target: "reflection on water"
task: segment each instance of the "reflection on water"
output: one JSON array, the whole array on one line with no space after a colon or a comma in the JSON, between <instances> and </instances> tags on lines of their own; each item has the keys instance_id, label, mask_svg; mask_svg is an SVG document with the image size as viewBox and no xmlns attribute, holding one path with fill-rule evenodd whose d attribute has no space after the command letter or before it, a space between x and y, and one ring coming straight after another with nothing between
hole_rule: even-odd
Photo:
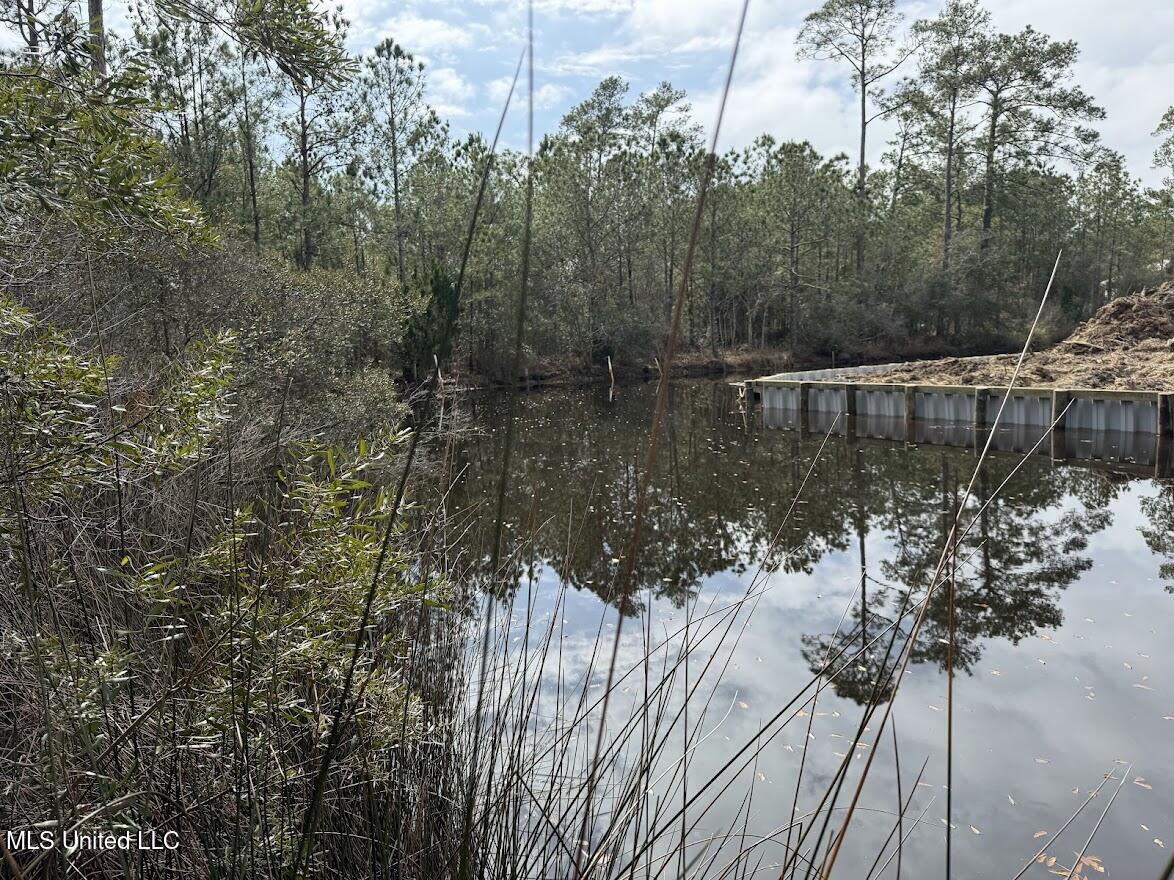
<instances>
[{"instance_id":1,"label":"reflection on water","mask_svg":"<svg viewBox=\"0 0 1174 880\"><path fill-rule=\"evenodd\" d=\"M768 573L721 689L739 707L697 753L698 764L721 762L723 749L776 709L811 673L830 672L834 693L811 736L810 798L854 734L858 707L889 674L884 648L894 626L909 631L901 612L926 593L957 511L965 530L955 554L956 670L955 836L957 876L1011 876L1036 847L1035 832L1056 829L1109 769L1133 762L1141 782L1126 786L1091 847L1113 877L1156 877L1174 845L1174 697L1168 627L1174 600L1161 586L1174 581L1174 487L1106 469L1054 463L1049 454L993 454L967 494L976 459L972 449L930 444L962 440L924 429L917 447L875 439L883 426L868 426L855 437L823 437L833 420L802 436L782 415L744 412L734 391L721 382L692 382L675 387L657 477L650 491L634 593L620 598L611 592L628 539L655 388L623 388L614 402L598 389L559 389L523 398L509 486L507 541L522 548L514 580L537 607L563 583L575 592L563 611L571 637L590 649L608 613L664 623L681 617L681 608L743 594L761 567ZM903 759L917 765L928 756L927 791L942 794L948 595L940 590L931 599L895 709ZM452 506L476 514L464 540L471 559L488 560L499 465L502 398L469 395L458 403L482 433L463 444ZM761 777L772 781L755 800L764 830L789 816L798 758L790 738L763 753ZM940 803L910 840L905 869L913 877L941 869ZM876 816L893 809L895 773L878 760L865 793ZM844 861L844 877L865 876L877 848L864 845ZM1028 436L995 445L1028 450L1038 438ZM1091 445L1072 435L1073 455ZM1083 836L1062 841L1078 851Z\"/></svg>"}]
</instances>

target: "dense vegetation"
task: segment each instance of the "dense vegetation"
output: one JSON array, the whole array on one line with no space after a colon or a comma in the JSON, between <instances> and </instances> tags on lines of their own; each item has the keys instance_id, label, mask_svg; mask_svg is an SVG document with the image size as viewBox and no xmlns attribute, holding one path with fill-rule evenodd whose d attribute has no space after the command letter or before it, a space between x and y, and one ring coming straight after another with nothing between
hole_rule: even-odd
<instances>
[{"instance_id":1,"label":"dense vegetation","mask_svg":"<svg viewBox=\"0 0 1174 880\"><path fill-rule=\"evenodd\" d=\"M1174 120L1157 120L1155 163L1171 172L1160 189L1146 189L1094 130L1104 111L1071 78L1078 47L1032 30L998 34L977 0L951 0L937 16L904 26L891 0L833 0L808 18L795 50L840 65L860 98L859 153L823 157L804 141L768 135L720 157L689 287L685 342L698 349L769 345L803 352L891 353L895 347L993 346L1018 336L1060 248L1065 250L1050 331L1059 333L1111 297L1155 280L1174 260ZM246 292L257 282L253 261L276 260L311 276L323 269L338 273L328 284L373 316L420 300L410 292L439 263L452 266L461 250L472 193L490 149L481 134L457 139L427 103L427 71L406 48L388 40L365 56L291 76L297 60L274 66L244 28L228 33L212 16L175 20L169 11L141 4L125 40L109 39L111 78L83 86L104 101L81 119L71 78L86 77L64 60L46 15L20 28L28 52L13 55L4 82L8 138L75 125L108 126L92 135L155 169L108 169L57 141L51 168L44 153L21 152L5 174L9 203L36 170L57 190L98 169L62 202L34 206L101 217L103 185L124 185L141 205L145 187L168 187L150 222L243 243L207 257L206 274ZM610 76L541 140L534 163L534 251L528 350L531 359L584 365L605 355L649 362L659 344L682 263L704 146L684 93L667 83L634 97L623 80ZM504 335L518 281L526 158L509 150L498 156L468 273L457 366L488 376L507 369ZM174 346L188 290L150 308L157 352ZM358 363L394 363L394 332L373 325L349 353ZM167 252L137 271L145 288L181 273L182 256ZM895 123L896 133L878 164L865 162L880 119ZM347 24L337 17L315 22L314 39L340 45ZM42 279L62 254L23 267ZM18 112L23 102L48 99L32 118Z\"/></svg>"},{"instance_id":2,"label":"dense vegetation","mask_svg":"<svg viewBox=\"0 0 1174 880\"><path fill-rule=\"evenodd\" d=\"M682 92L667 84L633 98L622 80L608 77L526 156L492 150L481 134L457 139L426 102L427 70L391 40L359 59L342 52L346 22L301 0L158 0L135 5L129 34L107 34L99 1L4 0L0 15L17 45L0 60L0 480L0 759L6 828L52 820L60 830L94 819L178 830L183 851L72 867L128 876L391 876L438 876L459 848L468 875L471 849L524 818L492 808L525 774L464 786L482 731L452 725L464 699L464 617L441 614L468 596L447 575L446 538L414 491L402 505L403 422L426 423L401 397L438 367L494 376L509 372L528 177L534 186L527 358L586 367L609 357L646 362L659 350L675 289L686 283L685 343L702 352L747 345L866 356L918 346L995 345L1019 331L1061 246L1067 249L1053 330L1168 269L1174 221L1174 110L1159 124L1157 160L1172 173L1161 191L1145 191L1090 127L1102 111L1069 80L1077 48L1033 32L996 34L978 5L957 1L902 35L892 0L831 0L809 18L797 51L844 61L862 102L859 155L821 157L807 143L768 138L720 157L691 278L680 278L705 147ZM879 166L865 162L870 123L895 118L899 135ZM466 272L460 262L480 181L489 181ZM27 873L68 871L60 852L23 860ZM471 845L474 792L484 807Z\"/></svg>"},{"instance_id":3,"label":"dense vegetation","mask_svg":"<svg viewBox=\"0 0 1174 880\"><path fill-rule=\"evenodd\" d=\"M455 595L408 537L388 471L399 463L401 417L389 369L414 325L413 300L351 273L301 270L218 229L173 142L160 140L151 62L101 34L101 3L91 3L88 26L71 6L19 2L3 10L25 44L0 67L0 592L0 822L7 832L52 833L56 847L3 844L4 876L194 876L373 875L410 848L422 875L452 826L419 796L424 779L430 794L461 778L448 726L460 666L444 654L459 642L427 639L431 608ZM296 82L318 81L341 68L335 34L300 0L264 3L160 5L152 14L170 28L225 35ZM155 851L67 849L69 833L150 830L177 843ZM435 333L412 344L418 358L447 340ZM315 438L317 429L348 440L343 449Z\"/></svg>"}]
</instances>

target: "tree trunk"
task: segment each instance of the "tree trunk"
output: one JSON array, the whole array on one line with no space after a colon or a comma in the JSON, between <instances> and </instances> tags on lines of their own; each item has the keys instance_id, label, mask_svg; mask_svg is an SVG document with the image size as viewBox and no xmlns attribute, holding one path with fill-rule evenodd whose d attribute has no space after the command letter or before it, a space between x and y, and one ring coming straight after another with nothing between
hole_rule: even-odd
<instances>
[{"instance_id":1,"label":"tree trunk","mask_svg":"<svg viewBox=\"0 0 1174 880\"><path fill-rule=\"evenodd\" d=\"M983 197L983 211L981 241L981 247L985 249L989 246L989 242L993 221L995 189L995 157L997 129L1000 111L997 98L991 103L991 114L985 153L985 175Z\"/></svg>"},{"instance_id":2,"label":"tree trunk","mask_svg":"<svg viewBox=\"0 0 1174 880\"><path fill-rule=\"evenodd\" d=\"M865 220L867 215L866 184L866 146L867 124L867 91L863 53L862 52L860 115L859 164L858 171L857 194L861 214L858 220L858 226L856 238L856 269L858 277L863 275L864 268Z\"/></svg>"},{"instance_id":3,"label":"tree trunk","mask_svg":"<svg viewBox=\"0 0 1174 880\"><path fill-rule=\"evenodd\" d=\"M904 162L904 155L906 147L907 137L906 133L902 131L898 145L898 151L894 167L893 187L890 200L889 213L890 219L894 215L901 185Z\"/></svg>"},{"instance_id":4,"label":"tree trunk","mask_svg":"<svg viewBox=\"0 0 1174 880\"><path fill-rule=\"evenodd\" d=\"M31 57L35 58L39 50L39 34L38 25L34 15L34 0L27 0L27 6L20 0L16 1L18 20L18 27Z\"/></svg>"},{"instance_id":5,"label":"tree trunk","mask_svg":"<svg viewBox=\"0 0 1174 880\"><path fill-rule=\"evenodd\" d=\"M405 285L404 264L404 235L401 214L401 202L399 178L398 130L394 102L392 98L389 102L389 121L391 140L393 189L393 203L397 251L397 274L401 290Z\"/></svg>"},{"instance_id":6,"label":"tree trunk","mask_svg":"<svg viewBox=\"0 0 1174 880\"><path fill-rule=\"evenodd\" d=\"M951 249L953 233L953 206L955 135L957 104L958 96L955 90L951 95L947 136L945 167L945 177L943 243L942 268L944 273L949 274L951 260Z\"/></svg>"},{"instance_id":7,"label":"tree trunk","mask_svg":"<svg viewBox=\"0 0 1174 880\"><path fill-rule=\"evenodd\" d=\"M103 0L88 0L89 32L89 42L88 46L91 58L92 68L95 74L99 76L105 76L107 72L106 51L106 39L104 25Z\"/></svg>"},{"instance_id":8,"label":"tree trunk","mask_svg":"<svg viewBox=\"0 0 1174 880\"><path fill-rule=\"evenodd\" d=\"M303 271L309 271L312 265L313 253L313 240L309 222L309 216L311 185L311 175L308 125L306 115L306 96L303 91L299 97L299 147L301 180L300 203L300 221L302 229L302 239L299 266Z\"/></svg>"},{"instance_id":9,"label":"tree trunk","mask_svg":"<svg viewBox=\"0 0 1174 880\"><path fill-rule=\"evenodd\" d=\"M248 193L251 213L252 227L252 237L255 249L259 250L260 244L260 218L258 206L254 140L249 108L249 97L245 56L242 51L241 59L244 143L247 171Z\"/></svg>"}]
</instances>

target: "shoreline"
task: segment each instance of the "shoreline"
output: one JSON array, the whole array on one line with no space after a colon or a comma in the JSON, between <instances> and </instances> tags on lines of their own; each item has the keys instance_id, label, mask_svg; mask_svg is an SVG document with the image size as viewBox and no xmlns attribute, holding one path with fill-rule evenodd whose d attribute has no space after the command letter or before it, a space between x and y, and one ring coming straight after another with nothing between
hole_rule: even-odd
<instances>
[{"instance_id":1,"label":"shoreline","mask_svg":"<svg viewBox=\"0 0 1174 880\"><path fill-rule=\"evenodd\" d=\"M911 346L904 352L889 351L845 354L832 357L810 354L795 357L786 349L724 349L715 353L695 350L680 352L675 356L672 368L674 378L750 377L776 372L883 364L898 359L924 359L949 356L960 351L956 346ZM444 377L445 384L459 391L500 390L512 387L527 389L580 386L597 384L610 385L612 377L616 386L656 380L660 371L653 356L646 361L612 362L610 377L607 363L586 366L569 362L540 361L530 366L512 382L482 373L463 371ZM1000 352L988 355L996 358Z\"/></svg>"}]
</instances>

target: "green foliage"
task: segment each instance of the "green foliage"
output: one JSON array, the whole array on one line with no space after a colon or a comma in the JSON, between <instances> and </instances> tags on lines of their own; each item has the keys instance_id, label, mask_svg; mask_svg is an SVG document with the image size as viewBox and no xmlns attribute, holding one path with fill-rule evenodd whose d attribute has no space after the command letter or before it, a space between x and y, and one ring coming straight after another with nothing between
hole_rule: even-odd
<instances>
[{"instance_id":1,"label":"green foliage","mask_svg":"<svg viewBox=\"0 0 1174 880\"><path fill-rule=\"evenodd\" d=\"M0 297L0 346L7 354L0 380L0 432L7 443L6 476L10 484L19 485L28 501L34 503L62 495L71 488L107 478L113 460L97 413L103 396L103 376L114 364L77 355L61 335L39 325L31 314L5 297ZM5 504L6 517L17 509L14 498L9 495L10 506Z\"/></svg>"},{"instance_id":2,"label":"green foliage","mask_svg":"<svg viewBox=\"0 0 1174 880\"><path fill-rule=\"evenodd\" d=\"M0 69L0 141L7 145L0 163L0 203L13 215L63 222L88 237L94 235L109 247L126 247L143 233L159 233L196 241L210 238L197 209L182 195L161 144L146 133L145 118L149 106L141 91L144 81L141 70L131 67L99 82L68 74L67 68L23 67ZM0 239L0 250L9 243Z\"/></svg>"},{"instance_id":3,"label":"green foliage","mask_svg":"<svg viewBox=\"0 0 1174 880\"><path fill-rule=\"evenodd\" d=\"M233 585L215 616L219 625L230 631L242 607L255 607L256 635L251 645L254 687L281 692L282 715L300 717L298 728L322 728L321 706L315 708L306 689L316 687L324 691L340 686L353 643L353 622L360 617L365 595L375 574L392 493L374 486L400 438L390 437L364 449L362 455L354 458L332 447L303 443L291 449L277 478L277 498L272 508L240 510L233 528L222 533L194 561L194 569L202 578ZM438 585L404 583L410 560L397 552L381 566L372 612L374 625L384 636L363 659L357 674L368 681L358 713L361 720L380 725L380 736L388 742L398 738L402 712L385 711L404 701L395 666L385 662L399 651L385 626L398 606L429 586L432 602L439 598ZM226 638L222 655L226 666L213 690L222 709L211 717L224 717L242 682L228 672L238 650Z\"/></svg>"},{"instance_id":4,"label":"green foliage","mask_svg":"<svg viewBox=\"0 0 1174 880\"><path fill-rule=\"evenodd\" d=\"M441 266L434 266L426 285L417 290L417 306L409 320L403 336L403 369L417 378L434 369L437 361L446 360L450 354L460 312L454 280Z\"/></svg>"},{"instance_id":5,"label":"green foliage","mask_svg":"<svg viewBox=\"0 0 1174 880\"><path fill-rule=\"evenodd\" d=\"M225 335L192 344L146 386L109 386L115 363L82 355L73 343L5 300L0 309L0 338L6 351L0 430L4 446L4 478L0 511L0 578L21 590L5 600L0 654L6 708L23 720L0 745L0 767L23 791L12 822L32 823L65 811L99 809L109 821L152 827L183 797L188 821L183 871L234 864L243 838L264 853L274 873L288 860L315 773L305 757L323 744L354 646L354 627L373 582L372 634L356 665L356 688L334 773L385 783L394 767L393 750L423 733L423 703L408 687L404 666L407 624L422 608L442 608L449 598L443 581L415 570L398 531L383 550L392 498L388 477L403 435L383 435L353 453L321 443L257 444L256 414L234 406L236 342ZM223 812L224 791L245 793L258 808L229 823Z\"/></svg>"},{"instance_id":6,"label":"green foliage","mask_svg":"<svg viewBox=\"0 0 1174 880\"><path fill-rule=\"evenodd\" d=\"M1167 109L1158 125L1153 132L1154 136L1162 138L1154 153L1153 162L1154 166L1170 170L1170 176L1166 182L1167 187L1174 188L1174 106Z\"/></svg>"},{"instance_id":7,"label":"green foliage","mask_svg":"<svg viewBox=\"0 0 1174 880\"><path fill-rule=\"evenodd\" d=\"M328 80L338 81L347 78L352 67L342 47L338 34L309 0L157 0L157 8L161 13L174 19L212 26L233 37L253 52L271 59L293 81Z\"/></svg>"},{"instance_id":8,"label":"green foliage","mask_svg":"<svg viewBox=\"0 0 1174 880\"><path fill-rule=\"evenodd\" d=\"M67 339L6 299L0 299L0 340L9 355L3 378L0 429L6 443L7 510L14 512L24 505L72 502L85 490L120 491L125 483L154 482L166 474L184 471L218 440L231 411L233 338L227 334L203 340L169 364L153 394L111 387L109 378L116 368L114 360L81 356Z\"/></svg>"},{"instance_id":9,"label":"green foliage","mask_svg":"<svg viewBox=\"0 0 1174 880\"><path fill-rule=\"evenodd\" d=\"M884 63L883 56L893 46L895 29L900 20L895 0L827 0L820 8L806 16L803 27L796 38L801 56L812 58L847 62L853 70L853 78L858 91L866 93L873 83L888 71L888 64Z\"/></svg>"}]
</instances>

